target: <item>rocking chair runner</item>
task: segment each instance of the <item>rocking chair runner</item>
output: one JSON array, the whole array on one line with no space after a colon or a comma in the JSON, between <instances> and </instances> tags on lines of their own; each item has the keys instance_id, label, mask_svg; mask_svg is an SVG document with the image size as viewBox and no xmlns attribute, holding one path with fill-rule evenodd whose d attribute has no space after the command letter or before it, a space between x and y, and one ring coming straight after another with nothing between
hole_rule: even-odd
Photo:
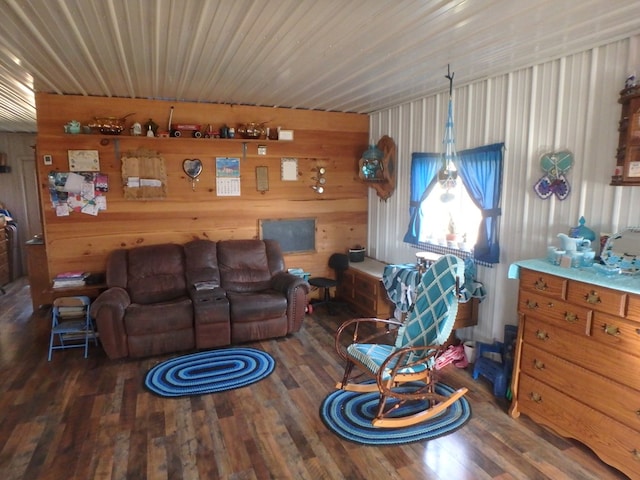
<instances>
[{"instance_id":1,"label":"rocking chair runner","mask_svg":"<svg viewBox=\"0 0 640 480\"><path fill-rule=\"evenodd\" d=\"M436 358L445 350L444 344L451 333L458 309L458 285L464 278L464 261L452 255L444 255L425 272L418 286L416 300L404 323L391 319L362 318L349 320L341 325L336 333L335 344L336 351L347 363L342 381L335 388L358 392L381 392L377 412L372 422L374 427L401 427L423 422L444 410L467 392L467 388L461 388L448 396L437 394L434 389L436 381L434 367ZM427 408L410 416L393 416L394 412L407 402L416 400L425 401ZM386 331L359 339L359 327L365 323L386 323ZM375 379L375 383L355 383L362 375ZM345 348L343 344L345 335L352 334L352 343ZM393 326L399 328L393 330L396 334L395 344L389 344ZM387 343L369 343L382 336L387 337ZM354 365L363 373L352 377Z\"/></svg>"}]
</instances>

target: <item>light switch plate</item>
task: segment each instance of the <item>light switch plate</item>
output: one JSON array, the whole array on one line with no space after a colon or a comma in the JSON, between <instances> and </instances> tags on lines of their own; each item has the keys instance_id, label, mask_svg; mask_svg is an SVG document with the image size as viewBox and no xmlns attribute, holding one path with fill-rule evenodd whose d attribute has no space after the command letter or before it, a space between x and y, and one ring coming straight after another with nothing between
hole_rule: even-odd
<instances>
[{"instance_id":1,"label":"light switch plate","mask_svg":"<svg viewBox=\"0 0 640 480\"><path fill-rule=\"evenodd\" d=\"M50 155L43 155L43 163L48 166L52 165L52 156Z\"/></svg>"},{"instance_id":2,"label":"light switch plate","mask_svg":"<svg viewBox=\"0 0 640 480\"><path fill-rule=\"evenodd\" d=\"M266 145L258 145L257 150L258 155L267 155L267 149Z\"/></svg>"}]
</instances>

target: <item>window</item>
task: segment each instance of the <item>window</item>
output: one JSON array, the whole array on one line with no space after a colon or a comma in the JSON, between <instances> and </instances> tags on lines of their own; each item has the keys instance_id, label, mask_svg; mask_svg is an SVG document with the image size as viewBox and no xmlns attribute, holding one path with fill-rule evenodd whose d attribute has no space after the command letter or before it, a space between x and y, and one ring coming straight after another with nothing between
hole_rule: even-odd
<instances>
[{"instance_id":1,"label":"window","mask_svg":"<svg viewBox=\"0 0 640 480\"><path fill-rule=\"evenodd\" d=\"M473 258L480 263L490 265L499 262L498 220L500 215L500 204L503 150L504 144L500 143L459 152L457 159L458 178L452 200L442 202L443 190L437 180L438 172L442 165L442 155L433 153L413 153L412 158L411 177L410 222L403 241L428 248L432 246L447 247L446 236L452 223L456 233L465 234L468 243L476 242L473 246L467 245L466 249L473 248ZM459 248L457 236L455 243L449 244L448 248ZM445 239L442 246L443 224Z\"/></svg>"},{"instance_id":2,"label":"window","mask_svg":"<svg viewBox=\"0 0 640 480\"><path fill-rule=\"evenodd\" d=\"M429 220L421 222L421 227L418 240L419 242L459 249L468 252L472 250L476 242L480 222L482 218L480 209L474 203L460 179L458 179L454 187L446 189L439 184L435 185L431 192L421 203L421 217Z\"/></svg>"}]
</instances>

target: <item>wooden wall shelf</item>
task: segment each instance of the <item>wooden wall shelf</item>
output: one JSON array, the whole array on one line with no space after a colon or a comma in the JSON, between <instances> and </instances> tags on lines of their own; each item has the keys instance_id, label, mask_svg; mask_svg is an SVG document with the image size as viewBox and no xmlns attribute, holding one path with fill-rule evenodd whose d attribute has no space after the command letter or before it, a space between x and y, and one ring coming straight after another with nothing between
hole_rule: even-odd
<instances>
[{"instance_id":1,"label":"wooden wall shelf","mask_svg":"<svg viewBox=\"0 0 640 480\"><path fill-rule=\"evenodd\" d=\"M622 90L618 101L622 105L619 126L619 141L616 156L616 165L614 174L611 178L611 185L622 186L640 185L640 86L634 86Z\"/></svg>"}]
</instances>

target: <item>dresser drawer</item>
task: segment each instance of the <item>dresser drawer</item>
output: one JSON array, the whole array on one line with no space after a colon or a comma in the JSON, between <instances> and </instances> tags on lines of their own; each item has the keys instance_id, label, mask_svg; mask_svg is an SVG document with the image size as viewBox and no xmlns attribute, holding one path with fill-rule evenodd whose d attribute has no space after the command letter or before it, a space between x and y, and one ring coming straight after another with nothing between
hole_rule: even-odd
<instances>
[{"instance_id":1,"label":"dresser drawer","mask_svg":"<svg viewBox=\"0 0 640 480\"><path fill-rule=\"evenodd\" d=\"M626 316L628 319L640 322L640 295L629 294L627 301L627 309Z\"/></svg>"},{"instance_id":2,"label":"dresser drawer","mask_svg":"<svg viewBox=\"0 0 640 480\"><path fill-rule=\"evenodd\" d=\"M640 322L629 320L599 312L594 312L591 333L593 339L604 345L635 355L639 357L637 361L640 362Z\"/></svg>"},{"instance_id":3,"label":"dresser drawer","mask_svg":"<svg viewBox=\"0 0 640 480\"><path fill-rule=\"evenodd\" d=\"M566 279L543 273L525 269L521 269L520 274L520 288L528 291L540 293L546 296L558 299L565 299L568 280Z\"/></svg>"},{"instance_id":4,"label":"dresser drawer","mask_svg":"<svg viewBox=\"0 0 640 480\"><path fill-rule=\"evenodd\" d=\"M623 292L602 287L595 285L571 281L568 286L567 300L572 303L614 315L625 316L627 294Z\"/></svg>"},{"instance_id":5,"label":"dresser drawer","mask_svg":"<svg viewBox=\"0 0 640 480\"><path fill-rule=\"evenodd\" d=\"M360 311L364 313L367 316L375 317L379 316L376 313L377 305L375 299L371 298L372 297L362 295L356 290L354 293L354 303L358 306Z\"/></svg>"},{"instance_id":6,"label":"dresser drawer","mask_svg":"<svg viewBox=\"0 0 640 480\"><path fill-rule=\"evenodd\" d=\"M518 310L526 316L534 316L549 322L578 334L588 335L590 333L591 319L593 311L590 309L573 305L563 301L549 298L539 294L528 291L521 290L519 295Z\"/></svg>"},{"instance_id":7,"label":"dresser drawer","mask_svg":"<svg viewBox=\"0 0 640 480\"><path fill-rule=\"evenodd\" d=\"M372 278L368 278L363 276L356 276L355 279L355 288L359 295L367 296L373 299L377 297L379 291L380 285L380 280Z\"/></svg>"},{"instance_id":8,"label":"dresser drawer","mask_svg":"<svg viewBox=\"0 0 640 480\"><path fill-rule=\"evenodd\" d=\"M567 396L547 385L527 375L522 375L520 379L518 398L520 411L529 416L535 421L549 426L562 435L578 439L594 450L601 459L633 478L640 478L640 433Z\"/></svg>"},{"instance_id":9,"label":"dresser drawer","mask_svg":"<svg viewBox=\"0 0 640 480\"><path fill-rule=\"evenodd\" d=\"M549 323L532 318L526 317L523 337L523 341L534 346L596 373L606 378L611 378L618 382L640 391L640 362L638 357L603 344L585 335L577 335Z\"/></svg>"},{"instance_id":10,"label":"dresser drawer","mask_svg":"<svg viewBox=\"0 0 640 480\"><path fill-rule=\"evenodd\" d=\"M348 271L343 272L340 282L341 287L353 287L355 284L355 276L351 271L347 270Z\"/></svg>"},{"instance_id":11,"label":"dresser drawer","mask_svg":"<svg viewBox=\"0 0 640 480\"><path fill-rule=\"evenodd\" d=\"M534 378L597 410L639 432L640 432L640 392L612 381L529 344L523 344L521 363L521 372Z\"/></svg>"}]
</instances>

